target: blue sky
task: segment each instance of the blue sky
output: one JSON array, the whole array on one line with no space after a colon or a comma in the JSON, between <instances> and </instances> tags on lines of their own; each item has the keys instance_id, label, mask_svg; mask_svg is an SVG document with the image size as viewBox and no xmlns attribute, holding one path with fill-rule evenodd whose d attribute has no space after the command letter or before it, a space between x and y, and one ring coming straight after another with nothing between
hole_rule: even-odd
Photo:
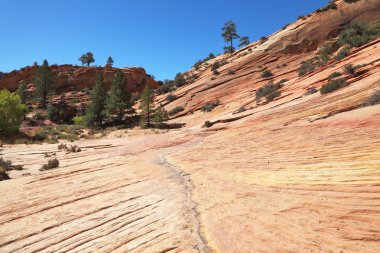
<instances>
[{"instance_id":1,"label":"blue sky","mask_svg":"<svg viewBox=\"0 0 380 253\"><path fill-rule=\"evenodd\" d=\"M78 59L82 53L89 51L93 52L96 60L95 65L104 65L108 56L112 56L117 67L132 66L142 66L159 80L173 78L176 73L186 71L199 59L206 57L210 52L221 53L224 45L220 30L224 23L231 18L237 25L239 34L248 36L253 40L266 36L282 28L285 24L294 22L299 15L309 13L318 8L327 4L328 0L292 0L288 1L280 0L236 0L230 1L218 0L82 0L0 0L0 25L1 29L0 50L0 71L7 72L47 59L50 64L80 64Z\"/></svg>"}]
</instances>

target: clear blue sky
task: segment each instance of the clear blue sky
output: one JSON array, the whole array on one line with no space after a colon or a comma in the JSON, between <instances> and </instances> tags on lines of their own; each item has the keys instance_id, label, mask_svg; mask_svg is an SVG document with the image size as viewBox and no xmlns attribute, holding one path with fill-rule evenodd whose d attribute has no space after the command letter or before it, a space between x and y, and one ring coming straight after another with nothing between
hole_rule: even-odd
<instances>
[{"instance_id":1,"label":"clear blue sky","mask_svg":"<svg viewBox=\"0 0 380 253\"><path fill-rule=\"evenodd\" d=\"M268 35L282 28L285 24L294 22L299 15L309 13L318 8L327 4L328 0L288 0L234 0L230 1L222 0L88 0L0 0L0 25L1 29L0 50L0 71L7 72L47 59L50 64L79 64L78 59L82 53L89 51L93 52L96 60L95 65L104 65L108 56L112 56L117 67L132 66L142 66L159 80L173 78L176 73L186 71L199 59L206 57L211 52L221 54L224 42L220 34L221 26L231 18L237 25L239 34L248 36L253 40Z\"/></svg>"}]
</instances>

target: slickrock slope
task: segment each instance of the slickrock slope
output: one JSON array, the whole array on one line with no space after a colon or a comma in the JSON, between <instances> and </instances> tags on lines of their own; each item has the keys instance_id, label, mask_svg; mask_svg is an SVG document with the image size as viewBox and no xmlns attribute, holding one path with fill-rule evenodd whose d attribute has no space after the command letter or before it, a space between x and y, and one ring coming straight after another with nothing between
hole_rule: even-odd
<instances>
[{"instance_id":1,"label":"slickrock slope","mask_svg":"<svg viewBox=\"0 0 380 253\"><path fill-rule=\"evenodd\" d=\"M177 146L189 141L186 137L179 139L162 135L156 137L153 146L146 138L100 140L81 142L82 152L73 154L60 153L57 149L57 145L31 146L19 146L1 151L2 155L15 161L21 160L29 169L29 173L35 174L43 161L45 152L55 152L61 163L60 169L34 176L11 180L0 184L2 195L0 206L0 252L201 252L207 252L207 248L198 232L199 228L195 206L191 199L191 187L186 176L181 174L176 168L166 163L164 155L174 151L164 147ZM149 150L153 148L161 148L159 153Z\"/></svg>"},{"instance_id":2,"label":"slickrock slope","mask_svg":"<svg viewBox=\"0 0 380 253\"><path fill-rule=\"evenodd\" d=\"M230 63L220 68L221 74L213 81L210 69L202 65L198 80L178 89L175 93L178 99L166 105L167 110L179 105L185 106L185 111L170 122L187 124L185 128L158 134L153 131L142 136L128 137L130 130L119 138L81 141L76 142L82 149L82 153L68 154L56 150L57 145L14 145L1 148L0 155L17 163L24 164L28 170L11 174L14 179L0 183L0 252L171 252L284 253L324 252L343 253L379 253L380 247L380 105L362 107L363 102L376 90L380 89L380 39L353 50L342 61L332 61L299 78L297 73L300 62L313 57L320 42L334 34L333 30L352 20L364 20L379 21L380 2L376 0L363 0L351 5L338 1L338 10L330 10L299 21L271 37L262 46L255 43L227 58ZM346 64L362 65L354 75L343 74L349 85L332 93L322 95L318 92L304 97L304 93L312 87L319 89L333 72L342 72ZM287 78L281 96L269 103L264 102L256 103L255 92L261 85ZM46 161L45 152L53 152L61 162L61 168L41 174L37 169ZM311 35L319 42L309 47L294 39L294 34ZM201 112L200 108L207 102L218 100L222 103L210 113ZM272 78L263 79L259 76L266 67L275 74ZM201 127L206 120L214 124L209 128ZM315 24L325 24L317 33ZM245 112L235 113L241 107L245 107ZM242 57L251 47L253 52ZM291 45L300 45L288 51Z\"/></svg>"}]
</instances>

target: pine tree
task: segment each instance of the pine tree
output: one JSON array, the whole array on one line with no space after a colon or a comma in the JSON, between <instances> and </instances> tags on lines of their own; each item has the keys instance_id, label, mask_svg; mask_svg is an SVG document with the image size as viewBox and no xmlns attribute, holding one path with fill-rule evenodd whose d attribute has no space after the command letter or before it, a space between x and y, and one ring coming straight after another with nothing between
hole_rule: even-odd
<instances>
[{"instance_id":1,"label":"pine tree","mask_svg":"<svg viewBox=\"0 0 380 253\"><path fill-rule=\"evenodd\" d=\"M126 109L131 109L132 105L131 100L131 94L125 91L124 86L125 88L126 79L122 71L119 70L115 75L110 88L106 101L105 107L107 116L113 119L114 122L120 123L123 119L126 113Z\"/></svg>"},{"instance_id":2,"label":"pine tree","mask_svg":"<svg viewBox=\"0 0 380 253\"><path fill-rule=\"evenodd\" d=\"M113 66L114 61L113 60L111 56L109 56L107 60L107 65L112 66Z\"/></svg>"},{"instance_id":3,"label":"pine tree","mask_svg":"<svg viewBox=\"0 0 380 253\"><path fill-rule=\"evenodd\" d=\"M53 74L51 71L47 60L43 60L43 65L38 68L37 73L35 78L36 94L42 108L46 109L47 105L47 99L48 95L54 94L55 90L55 82Z\"/></svg>"},{"instance_id":4,"label":"pine tree","mask_svg":"<svg viewBox=\"0 0 380 253\"><path fill-rule=\"evenodd\" d=\"M240 45L239 43L238 47L246 46L250 44L250 40L248 36L244 36L240 38Z\"/></svg>"},{"instance_id":5,"label":"pine tree","mask_svg":"<svg viewBox=\"0 0 380 253\"><path fill-rule=\"evenodd\" d=\"M148 83L147 83L144 90L141 95L140 98L140 106L141 114L140 112L141 118L140 125L145 128L147 128L151 127L152 116L154 111L154 104L153 106L154 99L154 95L153 91Z\"/></svg>"},{"instance_id":6,"label":"pine tree","mask_svg":"<svg viewBox=\"0 0 380 253\"><path fill-rule=\"evenodd\" d=\"M231 54L234 50L233 44L233 40L241 37L237 34L237 29L236 25L233 21L229 20L222 28L222 37L224 38L225 42L230 43L229 49Z\"/></svg>"},{"instance_id":7,"label":"pine tree","mask_svg":"<svg viewBox=\"0 0 380 253\"><path fill-rule=\"evenodd\" d=\"M86 64L88 66L90 66L90 64L95 62L95 60L92 52L87 52L87 53L82 55L78 60L82 62L82 66Z\"/></svg>"},{"instance_id":8,"label":"pine tree","mask_svg":"<svg viewBox=\"0 0 380 253\"><path fill-rule=\"evenodd\" d=\"M105 104L106 94L104 86L104 79L102 73L103 72L99 70L95 85L92 91L91 96L91 101L86 113L86 119L87 125L92 126L102 126L104 115Z\"/></svg>"},{"instance_id":9,"label":"pine tree","mask_svg":"<svg viewBox=\"0 0 380 253\"><path fill-rule=\"evenodd\" d=\"M160 106L155 110L154 114L153 121L157 127L161 128L163 127L165 122L169 119L168 113L162 105L161 103Z\"/></svg>"},{"instance_id":10,"label":"pine tree","mask_svg":"<svg viewBox=\"0 0 380 253\"><path fill-rule=\"evenodd\" d=\"M18 90L17 92L20 97L21 101L21 103L25 104L27 99L28 99L28 95L27 86L25 82L23 81L22 80L19 84Z\"/></svg>"}]
</instances>

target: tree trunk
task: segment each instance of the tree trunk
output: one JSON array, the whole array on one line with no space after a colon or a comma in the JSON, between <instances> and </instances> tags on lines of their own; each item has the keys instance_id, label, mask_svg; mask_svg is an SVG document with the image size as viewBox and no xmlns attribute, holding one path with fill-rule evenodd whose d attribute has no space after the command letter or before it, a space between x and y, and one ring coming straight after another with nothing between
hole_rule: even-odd
<instances>
[{"instance_id":1,"label":"tree trunk","mask_svg":"<svg viewBox=\"0 0 380 253\"><path fill-rule=\"evenodd\" d=\"M233 40L231 37L231 43L230 52L232 55L233 51Z\"/></svg>"}]
</instances>

